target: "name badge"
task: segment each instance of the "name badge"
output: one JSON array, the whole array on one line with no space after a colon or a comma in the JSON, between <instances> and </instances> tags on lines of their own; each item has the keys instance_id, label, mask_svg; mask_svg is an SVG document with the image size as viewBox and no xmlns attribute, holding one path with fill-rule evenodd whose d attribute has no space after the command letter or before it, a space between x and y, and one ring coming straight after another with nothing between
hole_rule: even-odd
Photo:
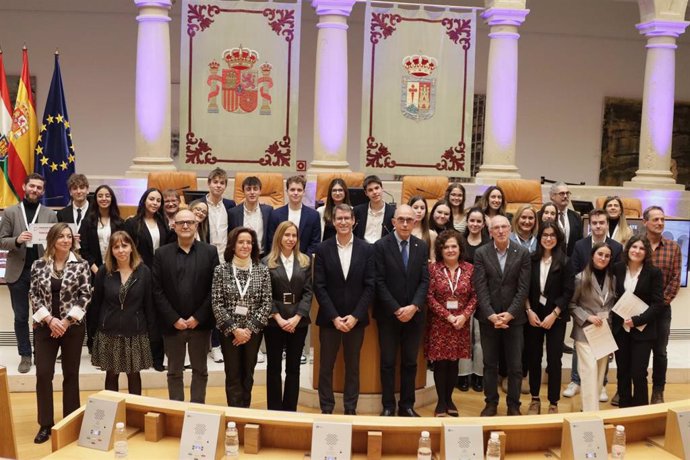
<instances>
[{"instance_id":1,"label":"name badge","mask_svg":"<svg viewBox=\"0 0 690 460\"><path fill-rule=\"evenodd\" d=\"M248 306L238 305L235 308L235 314L242 316L246 316L248 313Z\"/></svg>"},{"instance_id":2,"label":"name badge","mask_svg":"<svg viewBox=\"0 0 690 460\"><path fill-rule=\"evenodd\" d=\"M544 295L540 295L539 299L539 303L543 306L546 306L547 300L547 299Z\"/></svg>"},{"instance_id":3,"label":"name badge","mask_svg":"<svg viewBox=\"0 0 690 460\"><path fill-rule=\"evenodd\" d=\"M459 307L458 300L453 299L449 299L446 303L446 306L448 310L457 310Z\"/></svg>"},{"instance_id":4,"label":"name badge","mask_svg":"<svg viewBox=\"0 0 690 460\"><path fill-rule=\"evenodd\" d=\"M283 293L283 303L287 305L294 304L295 302L295 295L292 293Z\"/></svg>"}]
</instances>

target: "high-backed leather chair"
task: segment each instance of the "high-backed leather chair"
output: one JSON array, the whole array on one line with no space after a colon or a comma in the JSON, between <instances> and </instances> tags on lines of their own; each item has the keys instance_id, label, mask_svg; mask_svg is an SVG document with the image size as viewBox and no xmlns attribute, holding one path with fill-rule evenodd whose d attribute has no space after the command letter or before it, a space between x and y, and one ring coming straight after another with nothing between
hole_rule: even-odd
<instances>
[{"instance_id":1,"label":"high-backed leather chair","mask_svg":"<svg viewBox=\"0 0 690 460\"><path fill-rule=\"evenodd\" d=\"M281 173L271 173L237 172L235 175L235 182L233 199L238 205L245 200L244 192L242 188L242 183L247 177L254 176L258 177L262 184L259 202L263 204L267 204L275 208L284 205L285 194L283 176Z\"/></svg>"},{"instance_id":2,"label":"high-backed leather chair","mask_svg":"<svg viewBox=\"0 0 690 460\"><path fill-rule=\"evenodd\" d=\"M148 175L147 184L147 188L155 187L163 191L167 189L174 189L179 191L181 204L185 204L183 193L186 190L193 191L197 190L197 177L195 172L185 171L162 171L160 172L150 172Z\"/></svg>"},{"instance_id":3,"label":"high-backed leather chair","mask_svg":"<svg viewBox=\"0 0 690 460\"><path fill-rule=\"evenodd\" d=\"M443 176L411 176L403 176L401 196L401 203L406 204L410 198L416 195L420 195L426 199L429 212L433 206L439 199L443 198L449 183L448 178Z\"/></svg>"},{"instance_id":4,"label":"high-backed leather chair","mask_svg":"<svg viewBox=\"0 0 690 460\"><path fill-rule=\"evenodd\" d=\"M531 204L534 209L539 210L543 203L542 196L542 190L540 182L536 180L516 179L498 179L496 185L503 190L507 213L514 214L520 206L527 204Z\"/></svg>"},{"instance_id":5,"label":"high-backed leather chair","mask_svg":"<svg viewBox=\"0 0 690 460\"><path fill-rule=\"evenodd\" d=\"M632 218L641 218L643 211L641 200L638 198L630 198L620 197L623 204L624 212L624 216ZM606 196L598 196L595 203L595 208L599 209L603 208Z\"/></svg>"},{"instance_id":6,"label":"high-backed leather chair","mask_svg":"<svg viewBox=\"0 0 690 460\"><path fill-rule=\"evenodd\" d=\"M317 174L317 182L316 187L315 200L325 202L327 198L328 188L332 180L336 178L340 178L344 180L348 188L362 188L363 182L366 174L359 172L342 172L340 173L321 173Z\"/></svg>"}]
</instances>

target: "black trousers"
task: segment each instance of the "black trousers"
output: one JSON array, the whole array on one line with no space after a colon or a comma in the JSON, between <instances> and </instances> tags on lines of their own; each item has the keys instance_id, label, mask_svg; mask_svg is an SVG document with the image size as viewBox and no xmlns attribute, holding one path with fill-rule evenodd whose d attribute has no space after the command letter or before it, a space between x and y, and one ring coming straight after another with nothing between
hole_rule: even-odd
<instances>
[{"instance_id":1,"label":"black trousers","mask_svg":"<svg viewBox=\"0 0 690 460\"><path fill-rule=\"evenodd\" d=\"M670 305L664 305L662 312L656 319L657 335L653 345L653 367L652 380L654 389L663 391L665 387L668 362L667 353L667 349L670 333L672 317L671 309Z\"/></svg>"},{"instance_id":2,"label":"black trousers","mask_svg":"<svg viewBox=\"0 0 690 460\"><path fill-rule=\"evenodd\" d=\"M380 364L380 374L382 389L382 405L384 409L394 410L396 405L394 390L395 386L396 360L399 349L400 351L400 399L397 407L402 410L414 408L415 398L415 381L417 369L417 358L423 333L424 325L423 321L402 323L395 318L386 318L378 321L380 351L381 355Z\"/></svg>"},{"instance_id":3,"label":"black trousers","mask_svg":"<svg viewBox=\"0 0 690 460\"><path fill-rule=\"evenodd\" d=\"M319 385L318 391L321 411L332 411L335 404L333 389L333 371L337 355L342 343L345 366L345 379L343 397L344 410L356 410L359 394L359 376L360 352L364 337L365 327L357 327L346 333L341 332L334 328L326 327L319 327L320 352Z\"/></svg>"},{"instance_id":4,"label":"black trousers","mask_svg":"<svg viewBox=\"0 0 690 460\"><path fill-rule=\"evenodd\" d=\"M617 388L619 395L619 408L649 405L647 379L647 371L654 340L643 340L639 341L632 338L630 334L621 328L614 337L619 348L615 353L617 368ZM656 324L650 324L646 327L656 327Z\"/></svg>"},{"instance_id":5,"label":"black trousers","mask_svg":"<svg viewBox=\"0 0 690 460\"><path fill-rule=\"evenodd\" d=\"M551 404L557 404L560 398L563 345L566 329L566 321L556 320L550 330L539 327L534 327L528 324L524 326L525 334L525 351L522 355L526 357L526 363L528 367L530 392L533 397L538 397L541 385L543 348L546 340L547 365L546 370L548 377L548 399Z\"/></svg>"},{"instance_id":6,"label":"black trousers","mask_svg":"<svg viewBox=\"0 0 690 460\"><path fill-rule=\"evenodd\" d=\"M294 333L289 333L276 326L269 326L264 329L264 336L267 353L267 372L266 376L267 408L273 410L296 411L298 402L301 356L308 327L296 327ZM283 388L282 377L282 353L284 349L286 354L285 365L285 383Z\"/></svg>"},{"instance_id":7,"label":"black trousers","mask_svg":"<svg viewBox=\"0 0 690 460\"><path fill-rule=\"evenodd\" d=\"M79 384L79 372L82 346L85 334L85 324L70 326L62 337L54 338L50 337L50 329L46 326L37 327L34 331L36 376L36 390L38 414L38 422L41 427L52 427L54 423L53 380L55 371L55 367L58 350L62 355L61 363L63 374L63 417L65 417L80 407Z\"/></svg>"},{"instance_id":8,"label":"black trousers","mask_svg":"<svg viewBox=\"0 0 690 460\"><path fill-rule=\"evenodd\" d=\"M480 322L480 335L483 352L484 364L484 390L486 403L498 404L499 400L498 389L498 366L500 354L504 352L506 359L508 386L507 405L513 407L520 407L520 392L522 376L522 355L524 344L524 338L523 325L515 325L511 323L508 329L495 329L492 323Z\"/></svg>"},{"instance_id":9,"label":"black trousers","mask_svg":"<svg viewBox=\"0 0 690 460\"><path fill-rule=\"evenodd\" d=\"M251 392L253 387L254 377L254 370L256 365L258 352L262 339L263 333L256 334L252 333L250 340L244 344L237 346L232 344L234 336L227 337L221 334L221 348L224 359L224 366L226 377L225 382L227 405L233 407L243 407L248 408L251 404Z\"/></svg>"}]
</instances>

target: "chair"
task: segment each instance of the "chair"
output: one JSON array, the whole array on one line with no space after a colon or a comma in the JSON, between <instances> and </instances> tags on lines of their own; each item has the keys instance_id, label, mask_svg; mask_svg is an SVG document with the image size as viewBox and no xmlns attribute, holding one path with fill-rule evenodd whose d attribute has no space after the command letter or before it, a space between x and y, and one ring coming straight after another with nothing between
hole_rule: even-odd
<instances>
[{"instance_id":1,"label":"chair","mask_svg":"<svg viewBox=\"0 0 690 460\"><path fill-rule=\"evenodd\" d=\"M341 173L321 173L317 174L317 178L315 200L318 201L325 202L327 198L328 188L332 180L336 178L340 178L344 180L348 188L362 188L363 182L366 174L359 172L343 172Z\"/></svg>"},{"instance_id":2,"label":"chair","mask_svg":"<svg viewBox=\"0 0 690 460\"><path fill-rule=\"evenodd\" d=\"M247 177L254 176L259 178L262 185L259 200L260 204L267 204L275 208L284 205L285 194L283 176L281 173L264 173L242 172L235 173L235 183L233 199L238 205L244 201L245 197L242 187L242 183Z\"/></svg>"},{"instance_id":3,"label":"chair","mask_svg":"<svg viewBox=\"0 0 690 460\"><path fill-rule=\"evenodd\" d=\"M630 198L620 197L623 204L624 212L625 216L631 218L642 218L643 210L641 200L638 198ZM603 196L596 197L595 208L600 209L604 207L604 202L607 197Z\"/></svg>"},{"instance_id":4,"label":"chair","mask_svg":"<svg viewBox=\"0 0 690 460\"><path fill-rule=\"evenodd\" d=\"M531 204L536 211L543 205L541 182L536 180L514 179L498 179L496 185L502 189L504 194L504 200L506 204L506 212L514 214L520 206L527 204Z\"/></svg>"},{"instance_id":5,"label":"chair","mask_svg":"<svg viewBox=\"0 0 690 460\"><path fill-rule=\"evenodd\" d=\"M405 205L412 196L419 195L426 199L428 210L430 210L436 202L444 196L449 183L448 178L443 176L411 176L403 176L401 195L401 203Z\"/></svg>"},{"instance_id":6,"label":"chair","mask_svg":"<svg viewBox=\"0 0 690 460\"><path fill-rule=\"evenodd\" d=\"M163 171L161 172L150 172L148 175L147 188L155 187L162 191L169 189L173 189L179 191L181 204L186 204L183 195L183 191L188 190L194 191L197 190L197 177L195 172L185 171Z\"/></svg>"}]
</instances>

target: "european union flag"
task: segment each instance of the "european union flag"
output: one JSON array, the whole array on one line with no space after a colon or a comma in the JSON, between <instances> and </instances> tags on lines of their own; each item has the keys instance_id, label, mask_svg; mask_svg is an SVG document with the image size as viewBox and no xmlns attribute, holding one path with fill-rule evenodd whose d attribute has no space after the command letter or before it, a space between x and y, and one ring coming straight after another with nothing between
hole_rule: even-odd
<instances>
[{"instance_id":1,"label":"european union flag","mask_svg":"<svg viewBox=\"0 0 690 460\"><path fill-rule=\"evenodd\" d=\"M67 183L68 177L75 172L75 152L73 147L71 130L65 100L59 62L59 56L56 52L54 71L41 125L39 131L39 137L35 152L35 172L42 174L46 179L46 187L43 201L46 206L66 206L70 199Z\"/></svg>"}]
</instances>

